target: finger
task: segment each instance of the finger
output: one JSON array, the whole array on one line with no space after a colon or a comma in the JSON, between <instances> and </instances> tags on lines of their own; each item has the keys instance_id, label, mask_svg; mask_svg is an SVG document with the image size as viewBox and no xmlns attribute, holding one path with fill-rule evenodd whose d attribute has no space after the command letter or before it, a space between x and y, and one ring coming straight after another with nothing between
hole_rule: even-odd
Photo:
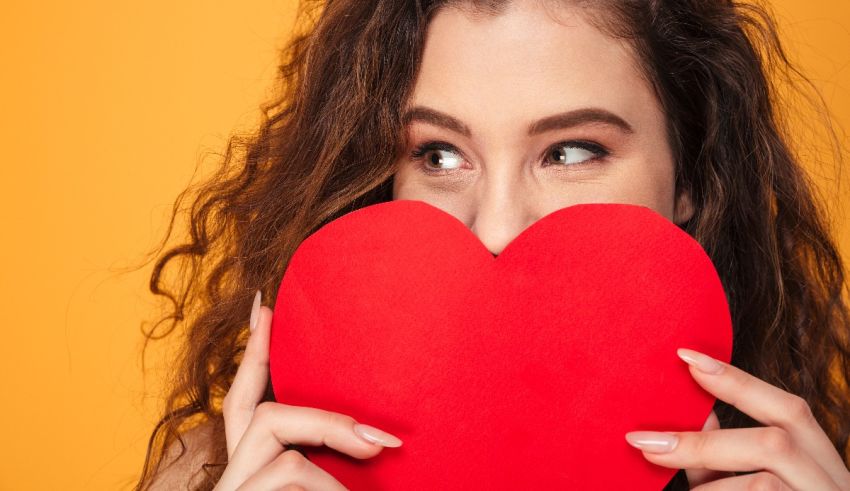
<instances>
[{"instance_id":1,"label":"finger","mask_svg":"<svg viewBox=\"0 0 850 491\"><path fill-rule=\"evenodd\" d=\"M258 491L286 489L300 489L312 491L345 491L346 489L339 481L295 450L289 450L282 453L270 463L252 476L239 487L237 491Z\"/></svg>"},{"instance_id":2,"label":"finger","mask_svg":"<svg viewBox=\"0 0 850 491\"><path fill-rule=\"evenodd\" d=\"M730 475L728 472L722 472L709 469L686 469L686 475L690 486L693 487L708 482L717 480ZM701 431L708 431L720 429L720 424L716 414L712 409Z\"/></svg>"},{"instance_id":3,"label":"finger","mask_svg":"<svg viewBox=\"0 0 850 491\"><path fill-rule=\"evenodd\" d=\"M232 456L234 451L251 420L255 408L262 399L268 383L269 363L269 343L272 312L268 307L259 307L259 314L257 320L257 325L247 341L246 348L233 382L222 403L222 410L225 428L228 457Z\"/></svg>"},{"instance_id":4,"label":"finger","mask_svg":"<svg viewBox=\"0 0 850 491\"><path fill-rule=\"evenodd\" d=\"M802 450L813 458L843 487L850 489L850 475L837 451L813 415L809 406L803 398L787 392L756 377L732 365L721 362L701 353L687 349L679 349L679 356L690 365L690 372L697 383L718 398L730 404L763 424L782 428L789 432Z\"/></svg>"},{"instance_id":5,"label":"finger","mask_svg":"<svg viewBox=\"0 0 850 491\"><path fill-rule=\"evenodd\" d=\"M769 471L779 477L794 489L838 490L837 485L822 467L799 447L787 431L777 427L756 427L694 432L661 433L657 432L633 432L629 434L629 442L642 450L645 458L654 464L677 469L711 469L719 471Z\"/></svg>"},{"instance_id":6,"label":"finger","mask_svg":"<svg viewBox=\"0 0 850 491\"><path fill-rule=\"evenodd\" d=\"M228 486L221 489L230 489L243 482L282 453L286 444L325 445L357 458L363 459L375 456L382 451L384 445L367 442L355 433L354 428L357 421L347 415L310 407L288 405L274 402L263 402L255 409L253 418L232 456L221 478ZM386 439L386 446L400 446L401 440L376 428L366 426L371 431L381 433Z\"/></svg>"},{"instance_id":7,"label":"finger","mask_svg":"<svg viewBox=\"0 0 850 491\"><path fill-rule=\"evenodd\" d=\"M222 409L224 420L228 456L231 457L250 422L257 404L261 401L268 382L269 364L269 346L270 328L272 313L268 307L260 307L256 327L249 337L243 357L235 376L234 381L224 399Z\"/></svg>"},{"instance_id":8,"label":"finger","mask_svg":"<svg viewBox=\"0 0 850 491\"><path fill-rule=\"evenodd\" d=\"M737 491L760 490L789 491L792 489L777 476L768 472L759 472L756 473L722 479L703 484L692 488L692 491Z\"/></svg>"}]
</instances>

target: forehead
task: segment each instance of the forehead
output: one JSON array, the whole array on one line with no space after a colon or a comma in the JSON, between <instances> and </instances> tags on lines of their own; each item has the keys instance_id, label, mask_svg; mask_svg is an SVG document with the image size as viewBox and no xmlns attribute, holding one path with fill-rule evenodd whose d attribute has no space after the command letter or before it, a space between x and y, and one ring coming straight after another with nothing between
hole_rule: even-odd
<instances>
[{"instance_id":1,"label":"forehead","mask_svg":"<svg viewBox=\"0 0 850 491\"><path fill-rule=\"evenodd\" d=\"M637 115L646 104L656 104L650 87L643 77L631 46L623 40L612 38L596 28L585 19L586 12L579 7L571 6L554 7L550 4L532 0L511 2L500 16L474 15L468 11L453 7L446 7L436 12L429 24L422 60L415 86L411 105L424 104L473 118L486 114L488 119L503 115L514 118L518 113L549 114L557 110L590 105Z\"/></svg>"}]
</instances>

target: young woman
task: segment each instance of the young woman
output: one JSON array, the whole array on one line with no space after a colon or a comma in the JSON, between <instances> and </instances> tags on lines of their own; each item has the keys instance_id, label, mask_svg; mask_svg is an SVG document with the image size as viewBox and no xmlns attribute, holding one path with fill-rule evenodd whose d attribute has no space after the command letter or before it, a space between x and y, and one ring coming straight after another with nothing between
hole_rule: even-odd
<instances>
[{"instance_id":1,"label":"young woman","mask_svg":"<svg viewBox=\"0 0 850 491\"><path fill-rule=\"evenodd\" d=\"M770 15L762 7L723 0L472 1L422 0L337 0L307 5L308 25L284 51L279 99L265 108L266 118L256 135L231 141L221 172L200 188L191 211L191 238L158 258L150 290L174 301L171 327L148 332L153 340L184 324L185 342L165 416L154 430L138 489L343 489L340 483L297 451L296 445L326 445L358 458L369 458L402 441L344 414L274 403L268 384L268 338L273 300L289 257L303 239L329 221L357 208L392 199L417 199L434 205L461 219L494 255L534 221L557 209L584 202L618 202L649 206L696 238L714 261L729 298L735 335L732 363L727 365L686 349L679 352L697 382L719 399L702 432L636 432L623 436L652 463L680 470L666 489L850 489L847 455L850 416L850 325L842 263L814 192L784 130L772 74L792 73ZM175 291L162 288L164 267L176 259L188 260L193 268Z\"/></svg>"}]
</instances>

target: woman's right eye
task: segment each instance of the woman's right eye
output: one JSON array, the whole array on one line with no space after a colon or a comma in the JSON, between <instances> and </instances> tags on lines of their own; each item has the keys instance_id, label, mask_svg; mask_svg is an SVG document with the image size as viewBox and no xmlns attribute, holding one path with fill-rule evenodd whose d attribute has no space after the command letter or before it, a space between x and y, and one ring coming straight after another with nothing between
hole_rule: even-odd
<instances>
[{"instance_id":1,"label":"woman's right eye","mask_svg":"<svg viewBox=\"0 0 850 491\"><path fill-rule=\"evenodd\" d=\"M418 162L424 172L434 174L444 174L461 166L463 158L454 146L444 142L427 142L416 147L411 154L411 159Z\"/></svg>"}]
</instances>

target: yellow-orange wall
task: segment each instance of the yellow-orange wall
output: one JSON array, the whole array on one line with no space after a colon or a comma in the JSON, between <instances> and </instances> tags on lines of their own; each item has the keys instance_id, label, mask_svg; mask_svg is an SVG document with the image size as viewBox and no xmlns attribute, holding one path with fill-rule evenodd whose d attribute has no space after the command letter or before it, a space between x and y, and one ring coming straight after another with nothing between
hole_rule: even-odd
<instances>
[{"instance_id":1,"label":"yellow-orange wall","mask_svg":"<svg viewBox=\"0 0 850 491\"><path fill-rule=\"evenodd\" d=\"M203 151L220 151L232 129L250 129L275 74L276 50L292 27L295 0L242 2L151 1L134 3L80 0L9 3L0 17L0 143L0 217L2 221L2 290L0 366L3 382L0 409L0 489L128 489L137 475L159 403L156 371L143 380L140 370L140 322L152 319L154 302L145 287L151 268L122 276L117 269L132 264L161 238L173 199L186 186ZM850 3L837 0L775 1L790 49L823 91L838 124L850 130ZM831 166L812 169L830 202L842 250L850 258L850 221L840 211L850 203L846 176L841 200ZM208 169L217 162L211 157L203 169Z\"/></svg>"}]
</instances>

